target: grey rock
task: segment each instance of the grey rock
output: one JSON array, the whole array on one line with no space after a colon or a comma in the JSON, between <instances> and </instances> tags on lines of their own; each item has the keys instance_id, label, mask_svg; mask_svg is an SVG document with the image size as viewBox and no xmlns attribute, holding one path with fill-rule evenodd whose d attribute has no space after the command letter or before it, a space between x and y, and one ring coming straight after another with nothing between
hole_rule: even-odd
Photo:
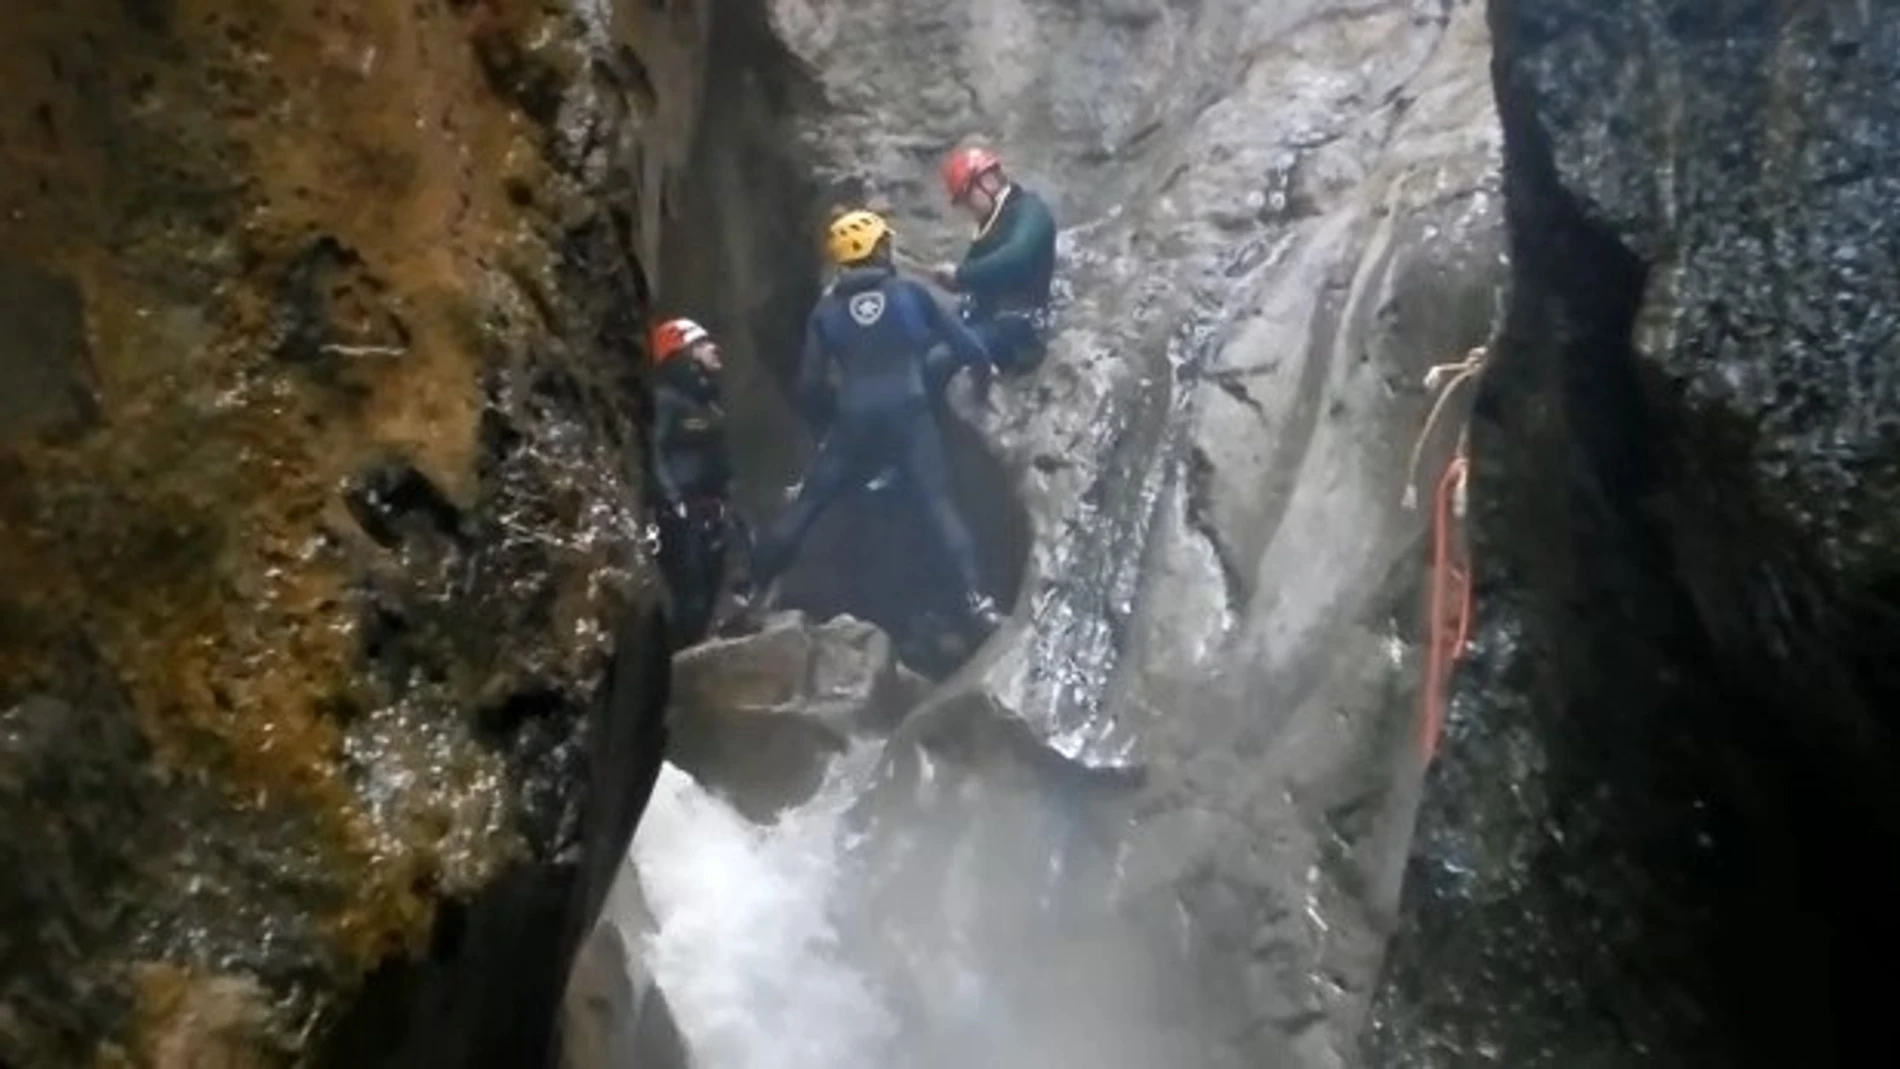
<instances>
[{"instance_id":1,"label":"grey rock","mask_svg":"<svg viewBox=\"0 0 1900 1069\"><path fill-rule=\"evenodd\" d=\"M651 928L652 920L641 898L638 881L628 861L614 881L594 929L582 946L569 979L562 1015L562 1069L690 1069L691 1060L664 994L633 950Z\"/></svg>"},{"instance_id":2,"label":"grey rock","mask_svg":"<svg viewBox=\"0 0 1900 1069\"><path fill-rule=\"evenodd\" d=\"M1140 983L1082 986L1136 1064L1336 1064L1349 1058L1395 898L1418 761L1409 748L1419 516L1400 508L1408 450L1423 413L1419 374L1490 335L1502 275L1497 153L1482 12L1470 3L1079 5L774 0L768 29L732 29L724 54L780 89L775 104L797 137L766 134L754 108L709 139L786 194L695 209L706 226L761 233L726 246L739 262L696 295L754 310L779 301L794 323L803 303L748 278L794 270L784 218L816 220L825 204L860 198L891 211L906 249L926 261L955 255L968 232L943 203L934 172L941 153L973 133L1000 147L1016 175L1049 198L1064 226L1057 342L1033 377L999 382L989 409L954 387L954 409L977 434L952 429L965 506L988 547L992 586L1017 593L1012 623L950 677L889 743L883 776L859 806L875 871L862 916L889 919L884 938L931 948L949 927L998 976L1017 975L1028 946L1053 970L1067 959L1046 924L1142 963ZM932 549L862 502L821 523L796 604L861 607L866 618L895 627L904 604L925 596ZM729 349L769 371L796 339L752 310ZM1142 1041L1190 1035L1195 1049L1142 1063ZM1116 861L1129 840L1147 845L1123 888ZM893 985L907 974L903 950L891 950ZM808 167L819 188L797 193Z\"/></svg>"},{"instance_id":3,"label":"grey rock","mask_svg":"<svg viewBox=\"0 0 1900 1069\"><path fill-rule=\"evenodd\" d=\"M1895 574L1900 267L1889 233L1900 198L1900 127L1889 94L1900 73L1900 37L1890 5L1492 0L1514 277L1508 317L1475 406L1471 503L1480 600L1474 657L1458 677L1448 740L1427 792L1404 919L1376 1016L1378 1065L1653 1066L1845 1065L1888 1043L1882 976L1899 946L1891 869L1857 860L1890 856L1900 836L1891 652L1900 642Z\"/></svg>"},{"instance_id":4,"label":"grey rock","mask_svg":"<svg viewBox=\"0 0 1900 1069\"><path fill-rule=\"evenodd\" d=\"M765 823L783 808L809 799L821 784L830 761L845 749L853 732L886 725L901 715L916 692L915 684L900 676L890 638L871 625L846 616L815 624L799 612L772 615L757 634L706 642L675 656L669 758L753 818Z\"/></svg>"}]
</instances>

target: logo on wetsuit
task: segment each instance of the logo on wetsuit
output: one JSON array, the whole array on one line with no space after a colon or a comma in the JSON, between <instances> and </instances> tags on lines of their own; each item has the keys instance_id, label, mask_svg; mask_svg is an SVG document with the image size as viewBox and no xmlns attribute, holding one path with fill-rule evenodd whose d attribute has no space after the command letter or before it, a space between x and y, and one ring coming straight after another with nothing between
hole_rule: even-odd
<instances>
[{"instance_id":1,"label":"logo on wetsuit","mask_svg":"<svg viewBox=\"0 0 1900 1069\"><path fill-rule=\"evenodd\" d=\"M870 290L853 295L847 303L847 309L852 319L861 327L869 327L877 323L883 316L886 306L885 294L877 290Z\"/></svg>"}]
</instances>

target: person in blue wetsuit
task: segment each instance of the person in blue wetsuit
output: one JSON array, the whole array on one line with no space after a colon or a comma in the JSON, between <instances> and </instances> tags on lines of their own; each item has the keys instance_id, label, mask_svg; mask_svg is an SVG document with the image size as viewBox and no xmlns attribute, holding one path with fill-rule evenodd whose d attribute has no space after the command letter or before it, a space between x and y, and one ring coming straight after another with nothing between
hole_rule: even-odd
<instances>
[{"instance_id":1,"label":"person in blue wetsuit","mask_svg":"<svg viewBox=\"0 0 1900 1069\"><path fill-rule=\"evenodd\" d=\"M866 210L839 215L829 228L827 246L840 273L809 315L797 389L808 420L828 428L792 503L760 537L753 553L752 589L763 595L787 566L811 528L829 505L864 486L866 477L891 467L916 497L963 587L963 606L970 621L989 631L1001 622L1000 612L982 589L973 538L954 504L943 439L928 392L925 360L934 346L944 344L958 366L986 365L989 357L979 337L944 311L920 284L897 273L891 261L892 231L884 219Z\"/></svg>"},{"instance_id":2,"label":"person in blue wetsuit","mask_svg":"<svg viewBox=\"0 0 1900 1069\"><path fill-rule=\"evenodd\" d=\"M1035 369L1046 351L1053 277L1055 272L1057 228L1049 207L1037 193L1007 178L998 155L981 147L965 147L952 152L942 164L942 179L951 202L969 213L977 225L976 235L961 263L940 265L930 273L940 285L965 297L964 318L983 339L996 369L1006 374L1020 374Z\"/></svg>"}]
</instances>

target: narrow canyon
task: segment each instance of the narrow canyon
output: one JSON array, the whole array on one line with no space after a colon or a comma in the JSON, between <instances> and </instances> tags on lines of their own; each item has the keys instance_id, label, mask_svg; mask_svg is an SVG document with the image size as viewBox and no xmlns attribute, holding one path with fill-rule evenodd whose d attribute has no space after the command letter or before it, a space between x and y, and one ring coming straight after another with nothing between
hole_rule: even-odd
<instances>
[{"instance_id":1,"label":"narrow canyon","mask_svg":"<svg viewBox=\"0 0 1900 1069\"><path fill-rule=\"evenodd\" d=\"M75 0L0 13L0 22L0 707L0 1066L676 1069L1344 1069L1853 1065L1875 1041L1894 920L1900 623L1900 4L1865 0L378 0L242 5L216 0ZM658 316L691 315L720 338L740 511L768 521L816 444L790 399L806 314L827 280L819 236L834 205L878 209L915 260L954 259L969 237L936 179L944 152L975 137L1052 206L1061 229L1053 344L1033 375L950 389L947 431L957 493L1006 624L978 646L938 641L954 595L926 530L903 494L860 494L824 518L770 613L674 656L649 519L645 329ZM1442 693L1427 682L1436 486L1454 457L1470 462L1455 522L1472 567L1470 629ZM1441 400L1426 372L1475 352L1473 372Z\"/></svg>"}]
</instances>

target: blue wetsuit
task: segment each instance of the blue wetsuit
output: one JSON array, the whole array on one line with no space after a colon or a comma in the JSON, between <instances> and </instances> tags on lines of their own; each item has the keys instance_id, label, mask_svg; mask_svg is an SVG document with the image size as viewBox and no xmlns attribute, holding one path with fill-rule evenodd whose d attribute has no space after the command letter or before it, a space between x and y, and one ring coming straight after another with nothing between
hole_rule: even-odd
<instances>
[{"instance_id":1,"label":"blue wetsuit","mask_svg":"<svg viewBox=\"0 0 1900 1069\"><path fill-rule=\"evenodd\" d=\"M953 502L944 445L927 393L926 358L933 345L944 343L959 365L987 363L981 339L941 309L921 285L897 274L887 265L853 267L843 272L809 315L798 387L807 414L818 420L828 408L829 426L793 503L759 539L754 555L754 581L762 591L788 565L797 548L824 510L881 469L894 467L917 498L972 600L982 596L974 543ZM827 390L828 371L837 374L836 390Z\"/></svg>"}]
</instances>

